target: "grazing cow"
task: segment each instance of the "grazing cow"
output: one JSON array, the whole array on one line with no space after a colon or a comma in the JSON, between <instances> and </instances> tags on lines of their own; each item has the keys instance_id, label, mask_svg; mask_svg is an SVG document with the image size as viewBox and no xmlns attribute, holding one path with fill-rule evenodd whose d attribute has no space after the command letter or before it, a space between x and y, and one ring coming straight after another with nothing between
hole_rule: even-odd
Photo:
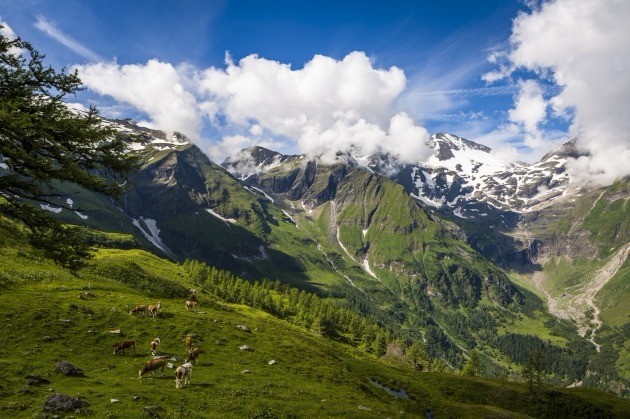
<instances>
[{"instance_id":1,"label":"grazing cow","mask_svg":"<svg viewBox=\"0 0 630 419\"><path fill-rule=\"evenodd\" d=\"M123 355L125 354L125 349L131 348L132 349L134 354L135 354L135 340L125 340L113 345L116 348L114 349L113 354L117 354L118 352L122 351Z\"/></svg>"},{"instance_id":2,"label":"grazing cow","mask_svg":"<svg viewBox=\"0 0 630 419\"><path fill-rule=\"evenodd\" d=\"M192 337L188 336L186 336L185 340L185 344L186 348L190 354L191 350L192 351L193 346L193 342Z\"/></svg>"},{"instance_id":3,"label":"grazing cow","mask_svg":"<svg viewBox=\"0 0 630 419\"><path fill-rule=\"evenodd\" d=\"M139 370L139 378L148 373L160 369L163 374L167 361L166 358L158 358L147 361L141 370Z\"/></svg>"},{"instance_id":4,"label":"grazing cow","mask_svg":"<svg viewBox=\"0 0 630 419\"><path fill-rule=\"evenodd\" d=\"M159 347L161 342L159 337L156 337L150 344L151 353L154 357L158 347Z\"/></svg>"},{"instance_id":5,"label":"grazing cow","mask_svg":"<svg viewBox=\"0 0 630 419\"><path fill-rule=\"evenodd\" d=\"M185 306L187 310L191 310L191 308L194 312L196 309L197 301L189 300L188 299L185 303Z\"/></svg>"},{"instance_id":6,"label":"grazing cow","mask_svg":"<svg viewBox=\"0 0 630 419\"><path fill-rule=\"evenodd\" d=\"M175 378L176 388L183 388L184 385L189 385L192 371L192 364L187 362L177 368L175 372Z\"/></svg>"},{"instance_id":7,"label":"grazing cow","mask_svg":"<svg viewBox=\"0 0 630 419\"><path fill-rule=\"evenodd\" d=\"M144 305L138 305L136 306L130 310L129 314L139 314L141 313L146 314L148 309L148 306Z\"/></svg>"},{"instance_id":8,"label":"grazing cow","mask_svg":"<svg viewBox=\"0 0 630 419\"><path fill-rule=\"evenodd\" d=\"M148 310L148 314L152 317L156 317L161 311L161 307L162 308L161 302L156 303L158 304L153 305L149 305L147 309Z\"/></svg>"},{"instance_id":9,"label":"grazing cow","mask_svg":"<svg viewBox=\"0 0 630 419\"><path fill-rule=\"evenodd\" d=\"M199 357L200 352L199 348L196 348L195 346L195 348L191 350L187 357L185 359L185 363L187 363L196 364L198 360L198 355Z\"/></svg>"}]
</instances>

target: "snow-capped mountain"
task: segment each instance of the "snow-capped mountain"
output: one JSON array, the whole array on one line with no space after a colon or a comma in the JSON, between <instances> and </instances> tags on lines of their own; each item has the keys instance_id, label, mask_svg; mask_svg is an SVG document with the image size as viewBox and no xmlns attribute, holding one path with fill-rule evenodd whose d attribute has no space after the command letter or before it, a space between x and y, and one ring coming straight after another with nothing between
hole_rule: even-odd
<instances>
[{"instance_id":1,"label":"snow-capped mountain","mask_svg":"<svg viewBox=\"0 0 630 419\"><path fill-rule=\"evenodd\" d=\"M388 176L404 186L408 193L429 209L438 209L461 218L477 219L501 214L526 212L536 209L542 204L547 204L564 194L569 183L569 176L565 169L567 158L579 156L574 140L570 140L557 150L546 155L535 164L505 162L495 156L489 147L449 134L438 133L430 137L426 144L435 150L435 154L426 162L404 166L396 165L387 155L377 155L366 158L345 158L340 163L365 166L368 170ZM290 159L295 162L297 156L288 156L258 146L243 150L237 158L227 160L221 164L239 178L246 178L253 174L265 173Z\"/></svg>"},{"instance_id":2,"label":"snow-capped mountain","mask_svg":"<svg viewBox=\"0 0 630 419\"><path fill-rule=\"evenodd\" d=\"M403 167L395 176L398 181L405 186L410 194L427 206L447 211L461 218L475 218L491 216L478 205L484 203L497 210L521 213L532 210L542 203L548 203L563 194L569 182L569 176L565 169L567 159L578 155L574 140L568 141L559 149L544 156L539 162L530 165L523 163L507 163L493 155L490 148L453 135L440 133L432 136L427 144L435 150L435 155L426 162Z\"/></svg>"}]
</instances>

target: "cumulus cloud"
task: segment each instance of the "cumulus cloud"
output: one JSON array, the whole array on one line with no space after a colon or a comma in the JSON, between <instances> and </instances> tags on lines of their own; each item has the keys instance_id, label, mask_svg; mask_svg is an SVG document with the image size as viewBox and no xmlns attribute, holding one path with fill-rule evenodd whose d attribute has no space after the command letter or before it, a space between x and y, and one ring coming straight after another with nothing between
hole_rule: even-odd
<instances>
[{"instance_id":1,"label":"cumulus cloud","mask_svg":"<svg viewBox=\"0 0 630 419\"><path fill-rule=\"evenodd\" d=\"M571 162L569 167L575 180L600 184L608 184L617 178L630 175L630 127L628 91L630 91L630 49L626 46L630 35L630 29L626 21L630 13L630 2L622 0L557 0L552 2L545 2L528 13L520 13L513 23L510 48L505 54L506 62L496 71L486 75L486 81L493 81L511 74L520 69L530 70L542 78L547 78L563 88L560 94L550 99L549 103L557 115L567 115L569 110L574 112L569 134L578 137L578 145L591 155Z\"/></svg>"},{"instance_id":2,"label":"cumulus cloud","mask_svg":"<svg viewBox=\"0 0 630 419\"><path fill-rule=\"evenodd\" d=\"M405 162L420 161L428 156L429 152L425 144L428 134L425 129L415 124L407 114L395 112L394 102L405 88L406 80L403 71L396 67L385 69L374 68L369 58L363 52L352 52L340 60L317 55L300 69L292 69L290 65L252 55L246 57L235 63L228 55L225 68L209 68L198 77L201 91L218 104L223 113L231 123L245 125L254 121L253 130L265 129L274 134L294 140L302 152L331 161L337 153L370 154L380 151L390 153Z\"/></svg>"},{"instance_id":3,"label":"cumulus cloud","mask_svg":"<svg viewBox=\"0 0 630 419\"><path fill-rule=\"evenodd\" d=\"M332 162L340 152L361 156L382 152L388 153L402 162L420 162L431 154L425 143L429 135L426 129L416 124L408 114L396 111L395 102L405 88L407 78L397 66L386 69L376 68L364 52L352 52L340 60L318 54L300 69L293 69L291 65L251 55L235 63L228 54L224 68L213 67L201 70L185 65L176 67L154 59L143 65L122 65L100 62L76 67L83 82L93 91L132 105L149 116L151 126L165 130L178 130L197 140L205 123L210 123L224 137L211 147L209 153L216 160L235 155L240 149L254 144L281 146Z\"/></svg>"},{"instance_id":4,"label":"cumulus cloud","mask_svg":"<svg viewBox=\"0 0 630 419\"><path fill-rule=\"evenodd\" d=\"M106 63L102 62L76 66L82 81L90 89L102 95L108 95L119 101L127 103L146 113L151 119L146 125L168 131L178 131L192 138L198 137L202 126L202 116L213 114L216 110L211 103L199 103L194 95L185 87L186 81L179 73L183 73L170 64L153 59L142 65L119 65L115 63Z\"/></svg>"}]
</instances>

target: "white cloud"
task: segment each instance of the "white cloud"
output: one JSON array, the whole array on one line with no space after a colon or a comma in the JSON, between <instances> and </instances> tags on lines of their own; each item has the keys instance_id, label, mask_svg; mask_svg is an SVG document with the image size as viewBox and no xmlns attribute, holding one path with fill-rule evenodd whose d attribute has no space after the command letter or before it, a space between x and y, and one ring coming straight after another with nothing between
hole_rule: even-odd
<instances>
[{"instance_id":1,"label":"white cloud","mask_svg":"<svg viewBox=\"0 0 630 419\"><path fill-rule=\"evenodd\" d=\"M534 80L519 81L520 90L518 94L515 98L515 107L508 111L508 115L509 119L524 129L524 144L532 149L537 150L547 151L551 145L546 142L544 137L544 133L540 130L539 125L545 122L547 117L547 101L543 98L542 91L538 83Z\"/></svg>"},{"instance_id":2,"label":"white cloud","mask_svg":"<svg viewBox=\"0 0 630 419\"><path fill-rule=\"evenodd\" d=\"M200 90L218 104L221 110L231 123L246 126L253 121L262 128L274 134L294 140L302 152L331 161L337 153L369 154L379 151L389 152L405 161L419 161L427 157L428 151L424 143L429 136L425 129L415 125L408 115L394 111L394 102L405 88L406 80L404 73L396 67L385 69L374 68L368 57L362 52L352 52L339 61L319 54L300 69L293 70L290 65L250 55L235 63L228 56L225 69L211 68L199 75Z\"/></svg>"},{"instance_id":3,"label":"white cloud","mask_svg":"<svg viewBox=\"0 0 630 419\"><path fill-rule=\"evenodd\" d=\"M178 131L194 139L198 138L202 125L202 115L209 115L216 111L211 103L198 104L194 95L184 87L186 82L175 67L170 64L153 59L143 65L119 65L115 63L97 63L77 66L81 80L89 89L103 95L108 95L119 101L127 103L146 113L152 119L145 124L167 131Z\"/></svg>"},{"instance_id":4,"label":"white cloud","mask_svg":"<svg viewBox=\"0 0 630 419\"><path fill-rule=\"evenodd\" d=\"M101 61L102 59L99 55L68 35L64 33L51 22L42 16L38 16L35 25L35 27L79 55L91 61Z\"/></svg>"},{"instance_id":5,"label":"white cloud","mask_svg":"<svg viewBox=\"0 0 630 419\"><path fill-rule=\"evenodd\" d=\"M404 72L396 67L377 69L363 52L353 52L339 60L317 54L300 69L292 69L290 65L250 55L236 63L227 55L225 68L195 69L188 65L175 66L152 59L144 65L118 65L114 63L95 63L76 67L83 82L91 90L132 105L151 117L145 124L167 131L178 130L198 141L204 123L212 123L223 139L208 151L215 160L234 154L235 148L264 143L291 149L329 160L339 153L369 154L381 151L390 153L405 162L419 162L431 153L425 144L429 134L405 113L397 112L394 103L406 86Z\"/></svg>"},{"instance_id":6,"label":"white cloud","mask_svg":"<svg viewBox=\"0 0 630 419\"><path fill-rule=\"evenodd\" d=\"M545 2L528 13L519 14L513 24L508 60L511 66L506 75L521 68L533 71L543 78L548 78L564 89L549 101L557 115L566 115L567 110L575 111L569 133L579 138L579 147L592 155L571 163L572 176L579 181L607 184L617 178L630 175L630 117L629 100L627 94L630 90L630 50L627 45L630 34L627 18L630 14L630 2L623 0L557 0L552 2Z\"/></svg>"},{"instance_id":7,"label":"white cloud","mask_svg":"<svg viewBox=\"0 0 630 419\"><path fill-rule=\"evenodd\" d=\"M6 38L10 41L14 40L18 37L10 26L0 18L0 34ZM24 49L13 46L6 51L10 54L17 55L22 55Z\"/></svg>"}]
</instances>

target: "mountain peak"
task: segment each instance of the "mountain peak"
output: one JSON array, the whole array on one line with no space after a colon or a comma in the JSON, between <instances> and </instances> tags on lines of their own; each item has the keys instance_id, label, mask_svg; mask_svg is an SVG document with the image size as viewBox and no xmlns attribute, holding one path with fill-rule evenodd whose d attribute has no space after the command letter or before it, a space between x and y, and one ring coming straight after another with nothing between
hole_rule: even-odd
<instances>
[{"instance_id":1,"label":"mountain peak","mask_svg":"<svg viewBox=\"0 0 630 419\"><path fill-rule=\"evenodd\" d=\"M259 146L253 146L242 150L235 156L231 156L226 159L220 164L234 175L243 178L245 178L254 174L263 172L279 165L283 162L295 156L288 155L284 155L278 152Z\"/></svg>"},{"instance_id":2,"label":"mountain peak","mask_svg":"<svg viewBox=\"0 0 630 419\"><path fill-rule=\"evenodd\" d=\"M454 157L453 151L478 150L489 154L492 150L488 147L451 134L437 133L430 137L426 144L437 150L437 157L440 161L449 159Z\"/></svg>"}]
</instances>

